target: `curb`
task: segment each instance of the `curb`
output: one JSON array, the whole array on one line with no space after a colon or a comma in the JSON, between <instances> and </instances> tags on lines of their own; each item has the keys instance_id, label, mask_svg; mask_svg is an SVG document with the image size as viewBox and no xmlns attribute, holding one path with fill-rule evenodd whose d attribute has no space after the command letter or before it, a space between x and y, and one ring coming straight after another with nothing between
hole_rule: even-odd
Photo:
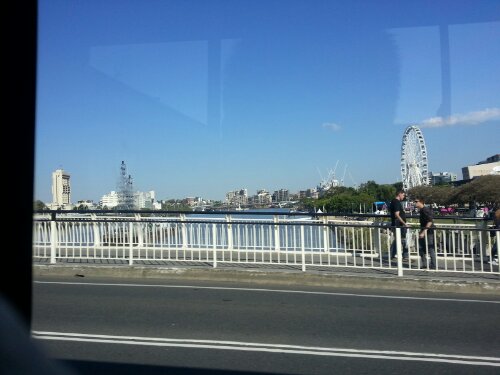
<instances>
[{"instance_id":1,"label":"curb","mask_svg":"<svg viewBox=\"0 0 500 375\"><path fill-rule=\"evenodd\" d=\"M442 292L455 293L483 294L500 296L500 281L489 281L467 280L456 278L452 279L403 277L342 274L334 274L306 273L299 271L278 271L215 269L196 269L185 267L118 266L46 265L33 265L33 276L63 276L67 277L82 276L120 278L145 278L152 279L209 281L247 283L253 285L314 286L337 288L374 289L405 291Z\"/></svg>"}]
</instances>

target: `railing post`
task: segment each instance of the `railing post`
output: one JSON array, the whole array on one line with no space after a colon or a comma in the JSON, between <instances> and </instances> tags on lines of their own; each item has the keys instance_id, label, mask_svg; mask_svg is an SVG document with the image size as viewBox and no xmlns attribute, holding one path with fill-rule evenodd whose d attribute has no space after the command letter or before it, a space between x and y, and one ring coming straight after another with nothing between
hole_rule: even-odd
<instances>
[{"instance_id":1,"label":"railing post","mask_svg":"<svg viewBox=\"0 0 500 375\"><path fill-rule=\"evenodd\" d=\"M100 223L96 222L97 218L97 215L93 213L91 215L91 220L94 221L93 226L92 224L93 229L94 245L95 250L97 247L101 246L101 241L99 224Z\"/></svg>"},{"instance_id":2,"label":"railing post","mask_svg":"<svg viewBox=\"0 0 500 375\"><path fill-rule=\"evenodd\" d=\"M50 257L50 261L51 265L56 263L56 259L57 239L57 229L56 216L55 212L51 212L51 246Z\"/></svg>"},{"instance_id":3,"label":"railing post","mask_svg":"<svg viewBox=\"0 0 500 375\"><path fill-rule=\"evenodd\" d=\"M323 236L324 252L328 254L330 246L329 242L329 238L328 223L328 218L329 217L325 216L321 219L323 219Z\"/></svg>"},{"instance_id":4,"label":"railing post","mask_svg":"<svg viewBox=\"0 0 500 375\"><path fill-rule=\"evenodd\" d=\"M276 224L279 222L279 217L278 215L274 215L274 224L275 222L274 228L275 246L275 251L278 252L280 251L280 242L279 227L280 226Z\"/></svg>"},{"instance_id":5,"label":"railing post","mask_svg":"<svg viewBox=\"0 0 500 375\"><path fill-rule=\"evenodd\" d=\"M492 248L488 249L488 248L487 244L490 239L488 228L488 220L485 218L482 223L481 228L482 226L483 231L481 231L481 238L483 259L485 259L488 255L487 253L489 249L490 262L491 260L492 262Z\"/></svg>"},{"instance_id":6,"label":"railing post","mask_svg":"<svg viewBox=\"0 0 500 375\"><path fill-rule=\"evenodd\" d=\"M234 250L233 249L233 237L231 219L232 221L231 215L226 215L227 231L228 249L230 251Z\"/></svg>"},{"instance_id":7,"label":"railing post","mask_svg":"<svg viewBox=\"0 0 500 375\"><path fill-rule=\"evenodd\" d=\"M381 248L379 245L381 240L381 236L380 233L381 229L377 224L379 223L375 222L372 224L375 225L375 230L372 232L374 232L372 241L373 251L380 255L381 252Z\"/></svg>"},{"instance_id":8,"label":"railing post","mask_svg":"<svg viewBox=\"0 0 500 375\"><path fill-rule=\"evenodd\" d=\"M217 268L217 237L216 224L212 223L212 228L213 246L213 268Z\"/></svg>"},{"instance_id":9,"label":"railing post","mask_svg":"<svg viewBox=\"0 0 500 375\"><path fill-rule=\"evenodd\" d=\"M186 215L184 214L180 214L181 226L182 243L182 247L180 247L184 250L187 250L188 244L187 233L187 229L185 221L186 221Z\"/></svg>"},{"instance_id":10,"label":"railing post","mask_svg":"<svg viewBox=\"0 0 500 375\"><path fill-rule=\"evenodd\" d=\"M396 227L396 239L397 259L397 264L398 276L403 276L403 271L402 250L401 233L401 229L400 227Z\"/></svg>"},{"instance_id":11,"label":"railing post","mask_svg":"<svg viewBox=\"0 0 500 375\"><path fill-rule=\"evenodd\" d=\"M129 224L129 237L128 235L129 241L129 265L132 266L133 264L133 226L134 226L132 221L130 221Z\"/></svg>"},{"instance_id":12,"label":"railing post","mask_svg":"<svg viewBox=\"0 0 500 375\"><path fill-rule=\"evenodd\" d=\"M302 271L304 272L306 271L305 254L305 237L304 226L302 223L301 228L301 249L302 267Z\"/></svg>"},{"instance_id":13,"label":"railing post","mask_svg":"<svg viewBox=\"0 0 500 375\"><path fill-rule=\"evenodd\" d=\"M141 219L141 215L139 214L135 214L135 220L138 222L136 226L137 227L138 243L138 247L139 249L143 247L144 243L144 236L140 221Z\"/></svg>"}]
</instances>

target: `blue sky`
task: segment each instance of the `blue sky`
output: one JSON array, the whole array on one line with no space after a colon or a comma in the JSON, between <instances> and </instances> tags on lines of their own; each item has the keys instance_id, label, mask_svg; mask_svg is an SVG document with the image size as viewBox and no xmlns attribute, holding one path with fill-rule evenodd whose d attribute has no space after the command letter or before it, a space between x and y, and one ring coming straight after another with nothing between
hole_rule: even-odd
<instances>
[{"instance_id":1,"label":"blue sky","mask_svg":"<svg viewBox=\"0 0 500 375\"><path fill-rule=\"evenodd\" d=\"M407 125L418 125L424 133L431 171L456 173L461 180L461 169L500 152L500 1L386 1L218 0L110 1L40 0L39 13L36 146L35 151L35 199L51 202L51 172L61 167L71 175L72 201L87 199L97 200L117 187L121 161L125 161L137 191L155 190L158 200L191 196L222 200L227 191L245 188L253 195L257 189L298 191L314 187L337 165L336 174L348 187L374 179L378 184L400 181L401 140Z\"/></svg>"}]
</instances>

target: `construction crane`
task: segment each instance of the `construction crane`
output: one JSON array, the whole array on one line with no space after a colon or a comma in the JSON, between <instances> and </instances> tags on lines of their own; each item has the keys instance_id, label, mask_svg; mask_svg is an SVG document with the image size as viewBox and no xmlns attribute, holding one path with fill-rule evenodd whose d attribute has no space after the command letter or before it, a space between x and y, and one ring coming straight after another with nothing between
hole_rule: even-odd
<instances>
[{"instance_id":1,"label":"construction crane","mask_svg":"<svg viewBox=\"0 0 500 375\"><path fill-rule=\"evenodd\" d=\"M127 174L127 169L124 161L122 160L120 168L120 174L118 184L118 208L121 209L130 210L135 209L134 195L133 188L133 182L131 174Z\"/></svg>"}]
</instances>

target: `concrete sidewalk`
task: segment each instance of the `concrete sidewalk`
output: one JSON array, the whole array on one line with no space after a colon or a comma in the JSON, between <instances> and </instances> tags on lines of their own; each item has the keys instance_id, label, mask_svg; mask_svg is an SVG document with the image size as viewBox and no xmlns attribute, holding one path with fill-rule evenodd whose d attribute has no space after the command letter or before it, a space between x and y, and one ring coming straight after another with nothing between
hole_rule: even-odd
<instances>
[{"instance_id":1,"label":"concrete sidewalk","mask_svg":"<svg viewBox=\"0 0 500 375\"><path fill-rule=\"evenodd\" d=\"M432 291L439 292L500 295L500 276L494 273L476 274L433 272L415 270L399 278L396 270L349 268L320 269L308 268L307 272L303 272L298 268L287 266L267 268L248 265L219 265L216 269L206 264L139 264L131 266L125 263L118 264L86 262L68 262L53 264L33 264L33 277L50 275L86 277L140 278L161 279L189 281L187 280L247 283L254 286L273 285L300 286L316 286L336 288L381 289L404 291Z\"/></svg>"}]
</instances>

